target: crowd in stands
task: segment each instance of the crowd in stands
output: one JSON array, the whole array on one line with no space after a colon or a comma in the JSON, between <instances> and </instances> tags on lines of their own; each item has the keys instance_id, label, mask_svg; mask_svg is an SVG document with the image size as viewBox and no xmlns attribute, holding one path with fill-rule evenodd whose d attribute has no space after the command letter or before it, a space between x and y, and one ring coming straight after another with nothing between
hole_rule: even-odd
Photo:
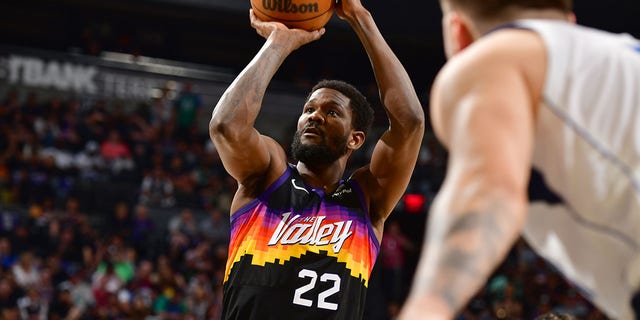
<instances>
[{"instance_id":1,"label":"crowd in stands","mask_svg":"<svg viewBox=\"0 0 640 320\"><path fill-rule=\"evenodd\" d=\"M225 268L229 233L228 214L236 183L225 172L207 133L197 129L195 122L202 107L196 94L186 87L183 94L172 100L160 97L129 112L118 104L100 100L89 102L55 96L43 99L35 92L9 90L0 103L0 319L219 319L223 276ZM577 288L571 286L550 266L534 254L521 240L482 292L477 295L458 319L529 319L553 309L575 315L582 319L605 318L582 298ZM387 227L372 280L370 297L381 297L384 301L381 314L367 313L368 319L394 319L406 295L423 238L399 207ZM427 203L418 216L422 227L428 203L439 186L446 159L433 137L427 135L409 191L425 195Z\"/></svg>"}]
</instances>

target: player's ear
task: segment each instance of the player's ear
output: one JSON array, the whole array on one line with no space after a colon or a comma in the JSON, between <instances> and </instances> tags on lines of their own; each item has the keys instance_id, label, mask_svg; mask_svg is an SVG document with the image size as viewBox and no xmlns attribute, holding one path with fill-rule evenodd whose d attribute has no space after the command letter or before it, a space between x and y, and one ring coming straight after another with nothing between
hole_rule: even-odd
<instances>
[{"instance_id":1,"label":"player's ear","mask_svg":"<svg viewBox=\"0 0 640 320\"><path fill-rule=\"evenodd\" d=\"M569 12L567 16L567 19L569 22L574 24L577 23L577 18L574 12Z\"/></svg>"},{"instance_id":2,"label":"player's ear","mask_svg":"<svg viewBox=\"0 0 640 320\"><path fill-rule=\"evenodd\" d=\"M451 15L450 19L451 27L451 31L454 43L454 48L455 52L461 51L470 45L474 40L472 28L470 21L467 17L457 12L456 12Z\"/></svg>"},{"instance_id":3,"label":"player's ear","mask_svg":"<svg viewBox=\"0 0 640 320\"><path fill-rule=\"evenodd\" d=\"M356 150L360 148L364 143L366 134L362 131L353 131L349 140L347 144L347 148L351 150Z\"/></svg>"}]
</instances>

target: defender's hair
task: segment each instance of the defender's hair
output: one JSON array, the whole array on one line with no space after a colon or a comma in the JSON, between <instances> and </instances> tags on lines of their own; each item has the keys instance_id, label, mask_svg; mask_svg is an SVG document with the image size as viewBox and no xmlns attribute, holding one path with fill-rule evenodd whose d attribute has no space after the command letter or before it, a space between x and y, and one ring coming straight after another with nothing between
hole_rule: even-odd
<instances>
[{"instance_id":1,"label":"defender's hair","mask_svg":"<svg viewBox=\"0 0 640 320\"><path fill-rule=\"evenodd\" d=\"M509 9L555 9L569 14L573 9L573 0L484 0L480 1L476 0L439 0L442 2L448 2L455 8L461 9L466 11L474 18L486 20L492 20L495 18L503 16Z\"/></svg>"},{"instance_id":2,"label":"defender's hair","mask_svg":"<svg viewBox=\"0 0 640 320\"><path fill-rule=\"evenodd\" d=\"M311 94L317 90L323 88L333 89L339 91L350 99L350 105L353 114L352 125L355 130L362 131L367 134L373 122L374 111L364 95L352 85L340 80L322 80L315 85L311 90L307 99L308 100Z\"/></svg>"}]
</instances>

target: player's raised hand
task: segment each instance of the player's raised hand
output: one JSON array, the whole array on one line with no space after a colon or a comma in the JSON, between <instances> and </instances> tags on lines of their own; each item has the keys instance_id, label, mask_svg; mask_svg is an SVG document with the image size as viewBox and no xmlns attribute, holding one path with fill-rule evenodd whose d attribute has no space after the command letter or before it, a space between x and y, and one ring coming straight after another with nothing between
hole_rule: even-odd
<instances>
[{"instance_id":1,"label":"player's raised hand","mask_svg":"<svg viewBox=\"0 0 640 320\"><path fill-rule=\"evenodd\" d=\"M335 10L336 14L342 19L348 21L355 17L357 10L362 10L364 8L360 0L336 0Z\"/></svg>"},{"instance_id":2,"label":"player's raised hand","mask_svg":"<svg viewBox=\"0 0 640 320\"><path fill-rule=\"evenodd\" d=\"M260 20L255 14L251 8L250 10L250 19L251 25L256 31L260 35L266 39L272 38L275 41L281 41L290 45L292 51L306 44L319 39L325 32L325 28L317 29L319 30L309 31L301 29L291 29L279 22Z\"/></svg>"}]
</instances>

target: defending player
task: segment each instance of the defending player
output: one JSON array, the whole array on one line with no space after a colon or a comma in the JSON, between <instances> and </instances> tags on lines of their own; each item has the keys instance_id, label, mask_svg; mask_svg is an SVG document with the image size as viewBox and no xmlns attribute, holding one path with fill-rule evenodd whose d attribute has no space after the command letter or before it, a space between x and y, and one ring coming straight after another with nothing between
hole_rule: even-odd
<instances>
[{"instance_id":1,"label":"defending player","mask_svg":"<svg viewBox=\"0 0 640 320\"><path fill-rule=\"evenodd\" d=\"M521 233L538 253L548 259L598 307L614 319L639 319L640 314L632 312L632 297L640 287L640 125L640 42L629 35L613 34L576 25L570 0L441 0L444 43L449 60L438 76L432 90L431 110L433 125L439 138L449 150L449 164L446 179L431 209L425 246L408 302L403 310L402 319L451 319L481 287ZM528 197L527 190L532 166L544 180L548 191L544 197Z\"/></svg>"}]
</instances>

